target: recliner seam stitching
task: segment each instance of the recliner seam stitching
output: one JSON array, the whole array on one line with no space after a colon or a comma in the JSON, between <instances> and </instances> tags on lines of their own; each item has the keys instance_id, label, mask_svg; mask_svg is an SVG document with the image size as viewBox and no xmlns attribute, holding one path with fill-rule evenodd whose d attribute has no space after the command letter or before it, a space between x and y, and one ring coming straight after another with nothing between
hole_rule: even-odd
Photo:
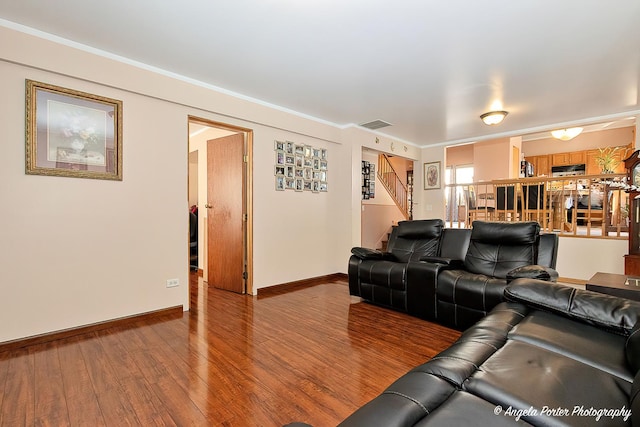
<instances>
[{"instance_id":1,"label":"recliner seam stitching","mask_svg":"<svg viewBox=\"0 0 640 427\"><path fill-rule=\"evenodd\" d=\"M472 365L476 370L479 369L479 366L478 366L474 363L470 361L459 357L449 356L436 356L429 360L431 361L434 360L445 359L457 360L461 361L466 362Z\"/></svg>"},{"instance_id":2,"label":"recliner seam stitching","mask_svg":"<svg viewBox=\"0 0 640 427\"><path fill-rule=\"evenodd\" d=\"M409 400L413 402L421 408L427 415L431 412L420 402L418 400L407 395L402 393L390 390L386 390L381 394L391 394L399 396Z\"/></svg>"}]
</instances>

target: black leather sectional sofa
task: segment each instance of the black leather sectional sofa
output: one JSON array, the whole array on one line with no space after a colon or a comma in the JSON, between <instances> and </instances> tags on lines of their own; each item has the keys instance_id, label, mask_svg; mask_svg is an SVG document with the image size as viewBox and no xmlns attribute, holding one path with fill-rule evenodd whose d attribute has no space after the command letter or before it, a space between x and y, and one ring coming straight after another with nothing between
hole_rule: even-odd
<instances>
[{"instance_id":1,"label":"black leather sectional sofa","mask_svg":"<svg viewBox=\"0 0 640 427\"><path fill-rule=\"evenodd\" d=\"M496 306L489 314L463 333L453 345L427 362L415 368L392 384L380 395L362 407L341 423L340 427L371 426L500 426L523 425L546 426L640 426L640 303L534 279L521 278L509 283L504 292L506 301Z\"/></svg>"},{"instance_id":2,"label":"black leather sectional sofa","mask_svg":"<svg viewBox=\"0 0 640 427\"><path fill-rule=\"evenodd\" d=\"M496 222L474 221L472 229L445 229L442 219L401 221L392 231L386 252L362 248L353 248L348 268L350 294L359 296L366 301L404 311L414 316L433 321L462 330L472 325L486 315L491 309L504 300L503 292L508 282L516 278L525 277L555 281L559 274L554 270L557 256L558 237L554 234L541 234L538 222Z\"/></svg>"}]
</instances>

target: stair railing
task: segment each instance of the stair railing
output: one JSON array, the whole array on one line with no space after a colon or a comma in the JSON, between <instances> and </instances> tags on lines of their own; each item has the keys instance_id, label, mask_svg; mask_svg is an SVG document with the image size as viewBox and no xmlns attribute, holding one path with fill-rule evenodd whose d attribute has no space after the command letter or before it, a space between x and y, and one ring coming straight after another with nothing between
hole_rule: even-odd
<instances>
[{"instance_id":1,"label":"stair railing","mask_svg":"<svg viewBox=\"0 0 640 427\"><path fill-rule=\"evenodd\" d=\"M378 158L378 168L377 173L379 181L383 184L386 189L405 218L405 219L409 219L408 192L406 185L401 180L395 171L386 154L380 154Z\"/></svg>"}]
</instances>

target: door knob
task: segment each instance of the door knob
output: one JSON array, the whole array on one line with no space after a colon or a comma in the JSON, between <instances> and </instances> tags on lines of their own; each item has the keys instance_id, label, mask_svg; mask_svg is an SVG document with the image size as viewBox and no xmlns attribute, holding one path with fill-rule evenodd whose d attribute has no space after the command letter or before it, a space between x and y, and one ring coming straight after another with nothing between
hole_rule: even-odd
<instances>
[{"instance_id":1,"label":"door knob","mask_svg":"<svg viewBox=\"0 0 640 427\"><path fill-rule=\"evenodd\" d=\"M212 205L207 203L206 205L205 203L205 208L209 209L213 207Z\"/></svg>"}]
</instances>

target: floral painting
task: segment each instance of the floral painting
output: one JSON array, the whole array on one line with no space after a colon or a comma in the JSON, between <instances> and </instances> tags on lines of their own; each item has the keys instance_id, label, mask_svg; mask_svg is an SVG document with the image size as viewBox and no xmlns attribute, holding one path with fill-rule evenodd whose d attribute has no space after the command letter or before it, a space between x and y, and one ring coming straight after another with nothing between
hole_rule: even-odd
<instances>
[{"instance_id":1,"label":"floral painting","mask_svg":"<svg viewBox=\"0 0 640 427\"><path fill-rule=\"evenodd\" d=\"M440 161L436 162L424 163L424 190L437 189L441 188L441 184L440 177L441 173L440 169Z\"/></svg>"},{"instance_id":2,"label":"floral painting","mask_svg":"<svg viewBox=\"0 0 640 427\"><path fill-rule=\"evenodd\" d=\"M38 82L27 80L26 115L26 174L32 174L117 180L122 180L122 147L121 126L122 102L108 98Z\"/></svg>"}]
</instances>

